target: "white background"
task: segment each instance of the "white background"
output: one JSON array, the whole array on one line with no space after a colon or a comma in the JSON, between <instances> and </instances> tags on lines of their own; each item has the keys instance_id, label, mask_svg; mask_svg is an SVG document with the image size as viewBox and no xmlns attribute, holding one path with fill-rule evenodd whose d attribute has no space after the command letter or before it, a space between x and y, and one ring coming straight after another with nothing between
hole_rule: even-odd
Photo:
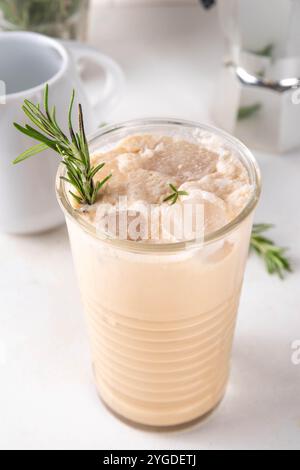
<instances>
[{"instance_id":1,"label":"white background","mask_svg":"<svg viewBox=\"0 0 300 470\"><path fill-rule=\"evenodd\" d=\"M134 430L121 423L108 413L99 400L93 382L86 332L65 227L35 238L0 235L0 448L13 449L223 449L300 449L300 366L292 365L292 342L300 337L300 214L300 156L298 151L286 156L256 154L263 172L264 190L256 221L273 222L277 227L272 234L282 245L290 247L295 271L283 282L266 274L259 260L251 257L248 264L233 357L232 375L227 395L222 405L208 421L197 427L180 433L158 434ZM211 122L211 104L216 97L215 86L222 54L222 43L215 12L205 12L199 7L153 7L93 8L90 42L120 62L124 69L128 83L127 92L119 108L108 118L112 121L144 116L166 115Z\"/></svg>"}]
</instances>

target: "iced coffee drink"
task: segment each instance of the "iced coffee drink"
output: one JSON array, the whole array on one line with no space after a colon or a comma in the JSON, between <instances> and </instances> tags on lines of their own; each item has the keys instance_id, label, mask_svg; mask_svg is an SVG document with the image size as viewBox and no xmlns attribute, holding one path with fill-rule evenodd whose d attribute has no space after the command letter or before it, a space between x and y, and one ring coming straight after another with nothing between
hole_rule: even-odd
<instances>
[{"instance_id":1,"label":"iced coffee drink","mask_svg":"<svg viewBox=\"0 0 300 470\"><path fill-rule=\"evenodd\" d=\"M65 213L90 336L93 366L97 388L104 403L119 416L137 424L159 427L177 426L191 422L206 415L218 405L224 395L230 372L230 358L238 308L252 225L253 213L260 194L260 180L258 168L250 152L239 142L221 131L193 123L162 120L149 120L132 122L102 130L90 141L93 163L106 163L100 176L113 175L93 206L79 207L69 194L67 184L58 177L57 184L58 197ZM189 217L189 228L182 227ZM61 177L65 170L62 166L58 172Z\"/></svg>"}]
</instances>

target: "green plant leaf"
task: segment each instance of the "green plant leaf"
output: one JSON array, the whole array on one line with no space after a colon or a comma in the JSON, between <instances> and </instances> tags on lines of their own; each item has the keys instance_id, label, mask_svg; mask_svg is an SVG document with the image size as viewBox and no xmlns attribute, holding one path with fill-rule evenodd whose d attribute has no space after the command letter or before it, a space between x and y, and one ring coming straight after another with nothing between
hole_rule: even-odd
<instances>
[{"instance_id":1,"label":"green plant leaf","mask_svg":"<svg viewBox=\"0 0 300 470\"><path fill-rule=\"evenodd\" d=\"M17 164L31 157L41 153L49 148L46 144L39 144L37 145L32 147L24 152L16 158L13 162L13 164Z\"/></svg>"}]
</instances>

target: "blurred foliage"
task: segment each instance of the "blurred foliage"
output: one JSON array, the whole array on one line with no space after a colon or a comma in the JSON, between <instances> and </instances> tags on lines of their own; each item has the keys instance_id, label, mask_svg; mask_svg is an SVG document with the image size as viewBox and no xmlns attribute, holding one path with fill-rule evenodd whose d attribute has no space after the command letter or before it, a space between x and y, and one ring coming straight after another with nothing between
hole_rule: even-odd
<instances>
[{"instance_id":1,"label":"blurred foliage","mask_svg":"<svg viewBox=\"0 0 300 470\"><path fill-rule=\"evenodd\" d=\"M5 20L20 29L27 30L39 25L43 24L58 23L62 23L75 13L82 4L82 0L0 0L0 9L2 10Z\"/></svg>"},{"instance_id":2,"label":"blurred foliage","mask_svg":"<svg viewBox=\"0 0 300 470\"><path fill-rule=\"evenodd\" d=\"M260 50L254 51L253 53L258 56L272 58L273 53L274 49L274 44L270 44Z\"/></svg>"},{"instance_id":3,"label":"blurred foliage","mask_svg":"<svg viewBox=\"0 0 300 470\"><path fill-rule=\"evenodd\" d=\"M238 121L240 121L249 118L258 113L262 107L263 106L259 103L257 103L253 105L240 107L238 111L238 117L237 115Z\"/></svg>"}]
</instances>

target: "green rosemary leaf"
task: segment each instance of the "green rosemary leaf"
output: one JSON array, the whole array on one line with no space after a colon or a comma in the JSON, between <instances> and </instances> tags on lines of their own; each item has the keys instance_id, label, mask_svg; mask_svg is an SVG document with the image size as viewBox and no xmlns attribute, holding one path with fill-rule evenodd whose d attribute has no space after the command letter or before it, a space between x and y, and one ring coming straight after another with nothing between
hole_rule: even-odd
<instances>
[{"instance_id":1,"label":"green rosemary leaf","mask_svg":"<svg viewBox=\"0 0 300 470\"><path fill-rule=\"evenodd\" d=\"M23 109L23 111L26 115L39 129L44 131L44 124L41 119L39 113L35 111L33 112L29 106L24 105L22 109ZM48 128L47 131L49 130ZM49 132L48 133L49 135Z\"/></svg>"},{"instance_id":2,"label":"green rosemary leaf","mask_svg":"<svg viewBox=\"0 0 300 470\"><path fill-rule=\"evenodd\" d=\"M172 193L171 195L167 197L162 201L164 202L168 202L174 199L174 195Z\"/></svg>"},{"instance_id":3,"label":"green rosemary leaf","mask_svg":"<svg viewBox=\"0 0 300 470\"><path fill-rule=\"evenodd\" d=\"M17 130L18 130L22 133L28 136L45 144L50 148L54 150L56 150L55 142L52 141L45 136L44 136L30 126L26 126L25 128L16 123L13 123Z\"/></svg>"},{"instance_id":4,"label":"green rosemary leaf","mask_svg":"<svg viewBox=\"0 0 300 470\"><path fill-rule=\"evenodd\" d=\"M256 235L258 235L267 231L275 227L274 226L273 224L254 224L253 229L253 233Z\"/></svg>"},{"instance_id":5,"label":"green rosemary leaf","mask_svg":"<svg viewBox=\"0 0 300 470\"><path fill-rule=\"evenodd\" d=\"M76 147L81 160L85 167L86 167L86 163L85 156L84 152L82 151L83 145L82 139L80 134L76 132L75 134L76 142Z\"/></svg>"},{"instance_id":6,"label":"green rosemary leaf","mask_svg":"<svg viewBox=\"0 0 300 470\"><path fill-rule=\"evenodd\" d=\"M97 182L92 195L92 200L95 201L99 192L103 186L107 183L112 176L113 175L109 175L101 181Z\"/></svg>"},{"instance_id":7,"label":"green rosemary leaf","mask_svg":"<svg viewBox=\"0 0 300 470\"><path fill-rule=\"evenodd\" d=\"M112 174L109 175L100 182L97 183L98 188L97 192L112 178Z\"/></svg>"},{"instance_id":8,"label":"green rosemary leaf","mask_svg":"<svg viewBox=\"0 0 300 470\"><path fill-rule=\"evenodd\" d=\"M57 145L55 139L55 137L53 137L53 140L48 137L48 136L43 134L35 129L28 125L26 125L26 130L28 131L28 135L32 138L42 142L46 144L51 148L56 151L57 151ZM62 149L64 148L64 144L62 141L61 144L60 143Z\"/></svg>"},{"instance_id":9,"label":"green rosemary leaf","mask_svg":"<svg viewBox=\"0 0 300 470\"><path fill-rule=\"evenodd\" d=\"M289 260L286 256L286 252L287 250L276 245L274 241L262 235L265 232L271 229L274 225L266 224L256 224L253 228L250 247L264 262L267 270L270 275L277 275L283 280L285 272L292 272L292 268Z\"/></svg>"},{"instance_id":10,"label":"green rosemary leaf","mask_svg":"<svg viewBox=\"0 0 300 470\"><path fill-rule=\"evenodd\" d=\"M41 110L40 107L35 105L28 100L26 100L24 101L23 110L26 109L32 114L32 116L40 122L40 124L42 124L50 128L51 126L50 127L51 122L49 122L47 116L44 115Z\"/></svg>"},{"instance_id":11,"label":"green rosemary leaf","mask_svg":"<svg viewBox=\"0 0 300 470\"><path fill-rule=\"evenodd\" d=\"M13 161L13 164L17 164L25 160L42 152L49 148L48 147L46 144L39 144L29 149L24 152L17 158Z\"/></svg>"},{"instance_id":12,"label":"green rosemary leaf","mask_svg":"<svg viewBox=\"0 0 300 470\"><path fill-rule=\"evenodd\" d=\"M53 106L52 111L52 120L55 124L57 127L58 127L56 119L56 108L57 107Z\"/></svg>"},{"instance_id":13,"label":"green rosemary leaf","mask_svg":"<svg viewBox=\"0 0 300 470\"><path fill-rule=\"evenodd\" d=\"M72 163L78 166L78 165L80 166L81 165L82 167L82 161L76 157L71 155L71 156L68 157L68 160Z\"/></svg>"},{"instance_id":14,"label":"green rosemary leaf","mask_svg":"<svg viewBox=\"0 0 300 470\"><path fill-rule=\"evenodd\" d=\"M288 250L283 250L282 253L281 259L283 266L287 272L288 272L292 273L293 271L291 264L289 260L289 259L284 256L283 256L286 252Z\"/></svg>"},{"instance_id":15,"label":"green rosemary leaf","mask_svg":"<svg viewBox=\"0 0 300 470\"><path fill-rule=\"evenodd\" d=\"M76 171L70 166L68 166L67 169L67 174L70 181L73 186L75 186L80 193L84 193L80 179L78 178L78 174L76 174Z\"/></svg>"},{"instance_id":16,"label":"green rosemary leaf","mask_svg":"<svg viewBox=\"0 0 300 470\"><path fill-rule=\"evenodd\" d=\"M96 175L105 165L106 164L102 163L100 164L91 170L88 175L89 178L94 178L95 175L96 177Z\"/></svg>"},{"instance_id":17,"label":"green rosemary leaf","mask_svg":"<svg viewBox=\"0 0 300 470\"><path fill-rule=\"evenodd\" d=\"M89 154L87 141L86 137L84 124L82 107L80 103L79 105L79 125L81 142L81 146L83 155L85 155ZM90 169L90 160L89 158L86 162L87 168L88 169Z\"/></svg>"},{"instance_id":18,"label":"green rosemary leaf","mask_svg":"<svg viewBox=\"0 0 300 470\"><path fill-rule=\"evenodd\" d=\"M70 104L69 109L68 118L69 126L69 130L72 141L75 146L77 145L77 143L75 133L73 128L72 119L72 115L74 103L75 97L75 90L73 90Z\"/></svg>"},{"instance_id":19,"label":"green rosemary leaf","mask_svg":"<svg viewBox=\"0 0 300 470\"><path fill-rule=\"evenodd\" d=\"M97 182L95 187L93 191L92 198L93 199L95 199L96 198L99 191L101 187L100 184L100 182Z\"/></svg>"},{"instance_id":20,"label":"green rosemary leaf","mask_svg":"<svg viewBox=\"0 0 300 470\"><path fill-rule=\"evenodd\" d=\"M82 181L80 172L76 166L71 163L72 162L67 161L66 164L68 177L69 177L74 187L79 191L83 197L84 195L84 186L83 181Z\"/></svg>"},{"instance_id":21,"label":"green rosemary leaf","mask_svg":"<svg viewBox=\"0 0 300 470\"><path fill-rule=\"evenodd\" d=\"M84 202L80 197L76 195L71 191L69 191L69 192L72 196L79 204L83 204Z\"/></svg>"},{"instance_id":22,"label":"green rosemary leaf","mask_svg":"<svg viewBox=\"0 0 300 470\"><path fill-rule=\"evenodd\" d=\"M170 184L169 183L170 188L175 192L173 193L177 193L178 191L176 187L174 186L176 185Z\"/></svg>"},{"instance_id":23,"label":"green rosemary leaf","mask_svg":"<svg viewBox=\"0 0 300 470\"><path fill-rule=\"evenodd\" d=\"M61 180L62 180L72 185L73 184L71 180L63 176L62 175Z\"/></svg>"},{"instance_id":24,"label":"green rosemary leaf","mask_svg":"<svg viewBox=\"0 0 300 470\"><path fill-rule=\"evenodd\" d=\"M56 108L54 105L52 109L51 115L53 126L54 126L56 131L58 132L60 131L59 126L57 122L56 115Z\"/></svg>"},{"instance_id":25,"label":"green rosemary leaf","mask_svg":"<svg viewBox=\"0 0 300 470\"><path fill-rule=\"evenodd\" d=\"M49 85L47 84L45 89L44 98L44 108L47 116L50 122L52 122L52 117L50 116L49 107Z\"/></svg>"}]
</instances>

